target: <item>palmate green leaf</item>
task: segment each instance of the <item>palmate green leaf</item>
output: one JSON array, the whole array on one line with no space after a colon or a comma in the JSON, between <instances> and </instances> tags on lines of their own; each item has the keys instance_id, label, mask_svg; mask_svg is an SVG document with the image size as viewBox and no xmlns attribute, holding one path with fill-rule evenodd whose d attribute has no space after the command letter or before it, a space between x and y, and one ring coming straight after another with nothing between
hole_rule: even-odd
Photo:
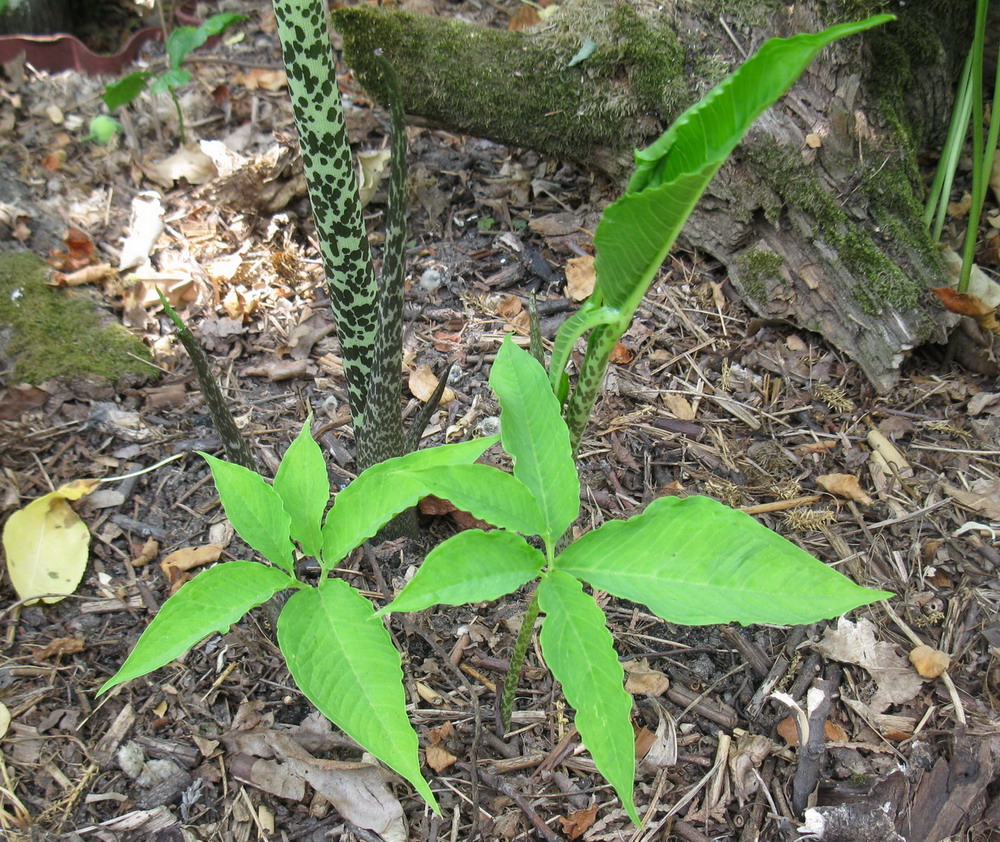
<instances>
[{"instance_id":1,"label":"palmate green leaf","mask_svg":"<svg viewBox=\"0 0 1000 842\"><path fill-rule=\"evenodd\" d=\"M575 724L599 771L612 784L629 816L636 825L640 824L632 793L635 767L633 730L630 722L631 698L623 688L624 673L614 649L612 636L606 627L604 614L591 596L585 594L579 581L560 571L551 571L541 582L538 589L539 605L545 616L540 635L543 655L554 676L562 684L565 697L575 711Z\"/></svg>"},{"instance_id":2,"label":"palmate green leaf","mask_svg":"<svg viewBox=\"0 0 1000 842\"><path fill-rule=\"evenodd\" d=\"M246 543L270 561L291 573L293 569L293 546L289 537L291 521L277 492L258 474L242 466L222 461L206 453L198 452L209 464L222 505L233 527Z\"/></svg>"},{"instance_id":3,"label":"palmate green leaf","mask_svg":"<svg viewBox=\"0 0 1000 842\"><path fill-rule=\"evenodd\" d=\"M400 657L383 623L373 620L373 605L342 579L325 579L320 588L306 588L292 595L280 614L277 628L279 645L296 684L317 709L364 748L409 781L439 814L441 810L420 770L417 737L407 718Z\"/></svg>"},{"instance_id":4,"label":"palmate green leaf","mask_svg":"<svg viewBox=\"0 0 1000 842\"><path fill-rule=\"evenodd\" d=\"M549 384L545 370L532 356L515 345L508 334L504 340L490 374L489 381L501 404L501 443L514 460L514 476L529 489L542 513L546 528L542 535L550 545L558 540L578 514L580 485L570 446L569 433L561 414L561 407Z\"/></svg>"},{"instance_id":5,"label":"palmate green leaf","mask_svg":"<svg viewBox=\"0 0 1000 842\"><path fill-rule=\"evenodd\" d=\"M210 634L225 632L252 608L263 603L276 593L295 584L294 579L284 571L252 561L230 561L206 569L184 585L166 601L142 634L125 662L115 675L100 688L99 695L119 684L150 672L174 660Z\"/></svg>"},{"instance_id":6,"label":"palmate green leaf","mask_svg":"<svg viewBox=\"0 0 1000 842\"><path fill-rule=\"evenodd\" d=\"M429 492L420 481L410 476L410 472L443 465L472 463L499 439L495 436L420 450L376 464L369 468L337 495L333 506L328 513L322 531L323 543L322 558L324 571L328 570L358 545L375 535L382 526L401 512L414 505Z\"/></svg>"},{"instance_id":7,"label":"palmate green leaf","mask_svg":"<svg viewBox=\"0 0 1000 842\"><path fill-rule=\"evenodd\" d=\"M748 516L706 497L696 496L684 499L669 497L654 500L642 514L625 521L610 521L581 537L556 558L553 566L615 596L648 606L653 612L667 621L689 625L721 624L730 622L790 625L812 623L891 596L888 592L863 588Z\"/></svg>"},{"instance_id":8,"label":"palmate green leaf","mask_svg":"<svg viewBox=\"0 0 1000 842\"><path fill-rule=\"evenodd\" d=\"M378 613L419 611L437 604L456 605L493 600L510 593L538 577L545 563L545 557L516 533L503 531L465 530L448 539L429 553L413 578L393 601Z\"/></svg>"},{"instance_id":9,"label":"palmate green leaf","mask_svg":"<svg viewBox=\"0 0 1000 842\"><path fill-rule=\"evenodd\" d=\"M479 519L504 529L528 535L542 535L547 529L545 520L530 490L515 477L489 465L472 464L437 467L412 473L412 477L424 485L429 493L449 501L459 509L470 513Z\"/></svg>"},{"instance_id":10,"label":"palmate green leaf","mask_svg":"<svg viewBox=\"0 0 1000 842\"><path fill-rule=\"evenodd\" d=\"M798 35L784 39L770 39L736 71L694 105L685 111L658 140L637 154L637 167L625 195L606 209L595 233L597 281L592 301L622 312L625 324L630 319L687 218L708 183L754 121L789 88L822 47L838 39L895 19L890 15L877 15L864 21L834 26L820 33Z\"/></svg>"},{"instance_id":11,"label":"palmate green leaf","mask_svg":"<svg viewBox=\"0 0 1000 842\"><path fill-rule=\"evenodd\" d=\"M283 456L273 483L273 489L277 492L290 519L290 537L299 542L303 551L309 555L319 557L322 546L321 526L324 512L331 496L329 476L321 449L311 436L310 427L311 415L306 420L300 432Z\"/></svg>"}]
</instances>

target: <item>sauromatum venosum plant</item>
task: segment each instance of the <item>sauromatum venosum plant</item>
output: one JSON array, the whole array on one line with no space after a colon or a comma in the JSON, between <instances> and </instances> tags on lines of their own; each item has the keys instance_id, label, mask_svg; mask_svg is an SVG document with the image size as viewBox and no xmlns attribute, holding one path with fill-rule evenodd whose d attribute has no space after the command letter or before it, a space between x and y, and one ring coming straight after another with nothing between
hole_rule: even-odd
<instances>
[{"instance_id":1,"label":"sauromatum venosum plant","mask_svg":"<svg viewBox=\"0 0 1000 842\"><path fill-rule=\"evenodd\" d=\"M807 624L892 595L859 586L745 514L704 496L656 498L642 513L624 521L609 521L561 549L561 539L580 512L580 484L572 455L569 431L541 364L506 337L489 378L501 405L501 443L514 460L513 475L484 464L437 466L412 474L428 491L501 528L491 531L463 530L431 551L408 585L378 614L492 600L537 581L516 645L510 675L516 675L540 610L544 615L540 636L543 657L575 711L575 724L598 769L614 787L633 822L640 823L631 794L634 771L634 733L630 722L631 698L623 687L623 673L601 610L584 585L645 606L665 621L692 626L725 623ZM543 549L535 549L523 536L540 536ZM509 721L509 696L502 715Z\"/></svg>"},{"instance_id":2,"label":"sauromatum venosum plant","mask_svg":"<svg viewBox=\"0 0 1000 842\"><path fill-rule=\"evenodd\" d=\"M101 687L99 693L170 663L213 632L225 632L247 612L285 589L295 589L280 612L277 626L278 644L298 687L321 712L358 743L412 783L436 810L435 798L420 771L416 734L408 723L400 657L372 604L343 579L327 576L335 565L382 526L428 493L412 472L438 465L473 461L498 439L491 437L419 451L371 466L341 492L323 519L332 494L323 452L310 435L308 420L283 457L272 485L252 470L202 454L209 464L225 513L244 541L272 565L242 560L221 563L199 574L164 603L119 671ZM295 576L296 543L302 554L319 559L321 573L315 588Z\"/></svg>"}]
</instances>

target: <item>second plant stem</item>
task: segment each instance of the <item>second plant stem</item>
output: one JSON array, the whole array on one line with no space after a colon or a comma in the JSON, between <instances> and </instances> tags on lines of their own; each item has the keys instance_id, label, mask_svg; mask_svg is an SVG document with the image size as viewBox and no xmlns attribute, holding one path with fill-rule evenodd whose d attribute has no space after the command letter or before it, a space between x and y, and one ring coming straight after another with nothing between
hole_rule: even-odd
<instances>
[{"instance_id":1,"label":"second plant stem","mask_svg":"<svg viewBox=\"0 0 1000 842\"><path fill-rule=\"evenodd\" d=\"M539 602L536 588L524 616L519 632L517 636L502 690L500 706L501 723L506 732L510 729L511 720L516 689L528 647L539 612Z\"/></svg>"}]
</instances>

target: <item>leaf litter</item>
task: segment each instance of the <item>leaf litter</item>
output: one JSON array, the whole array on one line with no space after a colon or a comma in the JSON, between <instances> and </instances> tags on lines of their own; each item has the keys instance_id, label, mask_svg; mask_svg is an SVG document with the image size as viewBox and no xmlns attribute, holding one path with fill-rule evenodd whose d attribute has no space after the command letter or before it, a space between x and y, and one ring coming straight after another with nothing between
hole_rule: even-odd
<instances>
[{"instance_id":1,"label":"leaf litter","mask_svg":"<svg viewBox=\"0 0 1000 842\"><path fill-rule=\"evenodd\" d=\"M778 685L802 702L816 673L839 664L843 674L823 752L820 801L873 799L904 761L915 792L932 779L922 771L975 752L992 723L1000 642L996 500L1000 435L990 385L919 355L895 392L876 399L851 364L809 334L773 324L745 329L751 318L704 256L676 255L654 285L627 335L583 448L584 528L624 514L662 494L707 493L764 512L757 516L854 578L907 595L895 604L929 650L932 673L946 656L971 728L956 728L955 703L937 678L920 678L895 630L877 610L857 613L847 628L737 629L739 645L715 630L669 627L630 605L607 601L608 621L627 664L646 663L654 683L634 686L638 742L651 744L637 782L637 799L653 827L670 822L679 838L779 838L798 822L778 795L798 766L797 754L774 741L786 712L766 697ZM393 796L354 750L339 740L301 742L311 712L280 667L265 610L145 681L135 681L94 711L72 701L100 686L169 592L170 581L146 543L156 539L165 555L230 535L203 472L188 461L136 480L117 504L83 515L93 540L77 596L48 607L20 605L4 613L10 662L0 666L0 688L11 725L2 747L12 786L3 817L56 833L95 827L117 838L138 838L185 823L196 835L244 838L268 815L288 833L349 832L344 822L398 834L397 809L413 839L431 839L437 827L412 798ZM272 54L250 56L257 68L200 65L208 90L228 85L228 116L206 97L194 99L192 116L218 120L206 133L236 149L236 157L200 147L224 173L194 190L188 178L158 194L163 225L132 251L143 271L124 289L101 268L94 282L111 308L155 348L162 381L118 393L88 382L3 383L0 501L6 515L71 479L143 468L165 455L214 446L189 368L154 306L158 285L205 339L240 421L265 463L282 452L310 408L337 482L352 478L350 426L319 266L294 204L303 194L301 171L280 127L288 114ZM599 196L588 175L526 153L419 129L411 138L416 203L411 209L410 298L417 309L407 339L412 368L457 362L453 401L440 407L425 435L430 444L450 430L463 437L497 411L484 380L503 331L521 327L529 291L539 293L546 337L571 308L565 269L588 252ZM529 656L511 738L497 739L488 720L514 632L505 621L524 608L513 600L417 618L423 632L392 627L409 658L413 713L447 818L465 839L474 806L485 838L527 838L533 818L510 794L523 795L535 818L590 840L620 839L627 821L600 782L547 673ZM62 229L38 251L62 251L63 270L90 271L124 246L134 189L153 187L125 147L96 150L61 138L58 124L19 115L46 182L66 189L60 216L87 234L95 250L68 245ZM144 752L166 754L191 780L182 791L140 790L96 774L89 751L152 738ZM410 545L388 545L361 556L346 563L356 583L388 598L421 555ZM25 102L58 103L65 115L85 117L87 81L43 76L14 92ZM141 103L133 130L158 161L174 153L168 114ZM44 235L45 208L27 201L2 219L31 247ZM357 96L348 116L355 139L376 149L384 132L379 113ZM934 823L919 801L891 800L892 819L909 822L909 840L924 839ZM983 804L950 828L988 825L998 812L987 763L977 784ZM240 755L278 767L244 789L231 767ZM260 728L259 758L223 736ZM822 476L854 476L861 491L825 489ZM305 365L291 381L273 377L283 356ZM501 795L470 775L470 762L509 788ZM430 528L441 536L456 528L458 513L443 512ZM516 230L482 230L478 218L524 222ZM255 782L295 786L292 798L271 794ZM223 551L243 559L249 551L234 540ZM984 524L960 533L972 516ZM377 184L369 210L381 208ZM442 283L418 283L429 272Z\"/></svg>"}]
</instances>

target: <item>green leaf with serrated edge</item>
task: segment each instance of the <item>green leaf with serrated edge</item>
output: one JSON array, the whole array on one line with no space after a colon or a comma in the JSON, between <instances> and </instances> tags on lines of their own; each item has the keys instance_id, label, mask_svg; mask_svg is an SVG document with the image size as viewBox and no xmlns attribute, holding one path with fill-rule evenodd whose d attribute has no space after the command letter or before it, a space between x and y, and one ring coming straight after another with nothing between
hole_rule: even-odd
<instances>
[{"instance_id":1,"label":"green leaf with serrated edge","mask_svg":"<svg viewBox=\"0 0 1000 842\"><path fill-rule=\"evenodd\" d=\"M490 374L489 381L501 404L501 443L514 460L514 474L532 493L544 519L546 531L541 534L550 543L555 542L576 518L579 510L579 479L572 456L568 430L561 416L561 407L549 384L545 370L531 355L516 346L508 334L504 340Z\"/></svg>"},{"instance_id":2,"label":"green leaf with serrated edge","mask_svg":"<svg viewBox=\"0 0 1000 842\"><path fill-rule=\"evenodd\" d=\"M410 476L411 471L442 465L472 463L499 439L495 436L420 450L374 465L366 470L343 490L337 494L333 506L327 514L323 529L323 571L328 570L357 546L377 533L379 528L401 512L412 506L429 493L419 481Z\"/></svg>"},{"instance_id":3,"label":"green leaf with serrated edge","mask_svg":"<svg viewBox=\"0 0 1000 842\"><path fill-rule=\"evenodd\" d=\"M474 517L501 528L527 535L540 535L547 530L545 521L529 489L515 477L495 467L481 464L442 466L413 472L411 476L425 487L430 494L448 500L460 510L471 513Z\"/></svg>"},{"instance_id":4,"label":"green leaf with serrated edge","mask_svg":"<svg viewBox=\"0 0 1000 842\"><path fill-rule=\"evenodd\" d=\"M209 464L220 499L227 516L235 530L246 543L270 561L291 573L293 569L294 549L290 539L290 519L277 492L258 474L242 466L225 462L203 452L198 452Z\"/></svg>"},{"instance_id":5,"label":"green leaf with serrated edge","mask_svg":"<svg viewBox=\"0 0 1000 842\"><path fill-rule=\"evenodd\" d=\"M185 584L165 602L140 637L122 667L98 690L98 696L117 685L150 672L170 662L213 633L224 633L252 608L265 602L276 593L295 584L289 574L279 569L250 561L233 561L222 563L207 569Z\"/></svg>"},{"instance_id":6,"label":"green leaf with serrated edge","mask_svg":"<svg viewBox=\"0 0 1000 842\"><path fill-rule=\"evenodd\" d=\"M640 824L632 793L635 767L634 754L634 733L630 722L631 698L623 688L624 673L614 649L612 636L605 625L605 616L592 597L584 593L580 582L561 571L551 571L541 582L538 589L539 607L545 614L540 635L543 656L554 676L562 685L565 698L575 710L575 724L598 769L617 792L629 816L636 825Z\"/></svg>"},{"instance_id":7,"label":"green leaf with serrated edge","mask_svg":"<svg viewBox=\"0 0 1000 842\"><path fill-rule=\"evenodd\" d=\"M292 595L280 614L277 627L279 645L295 683L317 709L364 748L409 781L439 814L441 810L420 770L417 736L408 721L400 657L384 625L373 619L373 605L342 579L329 578L320 589L306 588Z\"/></svg>"},{"instance_id":8,"label":"green leaf with serrated edge","mask_svg":"<svg viewBox=\"0 0 1000 842\"><path fill-rule=\"evenodd\" d=\"M148 80L153 74L145 72L135 72L126 76L121 79L106 86L102 97L109 110L113 111L125 104L131 103L145 88Z\"/></svg>"},{"instance_id":9,"label":"green leaf with serrated edge","mask_svg":"<svg viewBox=\"0 0 1000 842\"><path fill-rule=\"evenodd\" d=\"M627 324L704 189L757 117L791 86L821 48L836 40L894 19L892 15L879 15L860 22L834 26L822 32L766 41L757 53L698 102L682 113L661 137L645 149L636 153L637 167L624 196L606 209L595 232L597 282L591 301L622 312L623 324Z\"/></svg>"},{"instance_id":10,"label":"green leaf with serrated edge","mask_svg":"<svg viewBox=\"0 0 1000 842\"><path fill-rule=\"evenodd\" d=\"M325 460L321 449L311 436L310 425L312 416L306 419L300 432L283 456L273 483L273 489L277 492L290 519L290 537L298 542L306 554L319 557L322 546L321 528L323 516L331 496L330 483Z\"/></svg>"},{"instance_id":11,"label":"green leaf with serrated edge","mask_svg":"<svg viewBox=\"0 0 1000 842\"><path fill-rule=\"evenodd\" d=\"M553 390L557 393L574 345L589 330L600 325L615 323L621 314L607 308L599 306L589 299L582 305L580 309L561 324L556 335L549 367L549 377Z\"/></svg>"},{"instance_id":12,"label":"green leaf with serrated edge","mask_svg":"<svg viewBox=\"0 0 1000 842\"><path fill-rule=\"evenodd\" d=\"M436 604L455 605L493 600L510 593L538 577L545 564L545 557L516 533L504 531L465 530L453 536L432 550L426 557L413 578L393 601L378 613L419 611Z\"/></svg>"},{"instance_id":13,"label":"green leaf with serrated edge","mask_svg":"<svg viewBox=\"0 0 1000 842\"><path fill-rule=\"evenodd\" d=\"M642 514L625 521L610 521L581 537L556 558L552 568L564 571L618 597L648 606L656 614L667 621L689 625L721 624L730 622L790 625L812 623L891 596L886 592L861 587L745 514L705 497L695 496L684 499L669 497L654 500Z\"/></svg>"}]
</instances>

